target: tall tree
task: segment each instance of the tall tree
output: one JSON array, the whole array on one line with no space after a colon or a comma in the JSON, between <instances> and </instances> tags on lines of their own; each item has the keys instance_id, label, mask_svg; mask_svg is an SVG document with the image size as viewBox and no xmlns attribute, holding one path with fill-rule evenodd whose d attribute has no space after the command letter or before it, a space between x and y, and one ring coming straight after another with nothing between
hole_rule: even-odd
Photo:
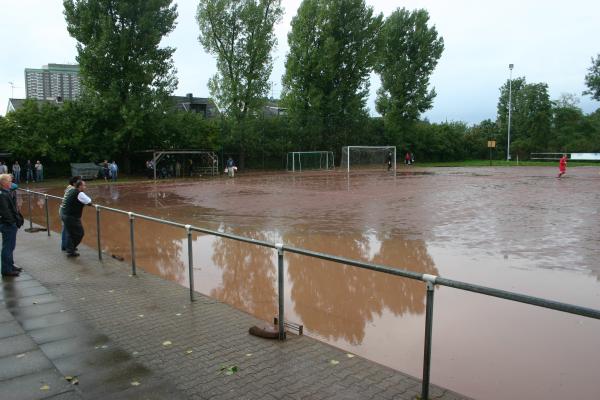
<instances>
[{"instance_id":1,"label":"tall tree","mask_svg":"<svg viewBox=\"0 0 600 400\"><path fill-rule=\"evenodd\" d=\"M395 11L386 19L380 34L379 50L375 70L379 73L381 80L381 87L378 91L376 106L377 111L383 115L387 124L390 128L401 127L418 119L421 113L431 108L436 94L435 89L429 90L429 84L430 76L435 68L444 48L443 37L438 37L438 33L434 26L428 27L429 13L424 9L411 11L402 8Z\"/></svg>"},{"instance_id":2,"label":"tall tree","mask_svg":"<svg viewBox=\"0 0 600 400\"><path fill-rule=\"evenodd\" d=\"M594 100L600 101L600 54L598 54L596 59L592 58L592 66L588 69L589 73L585 77L585 83L589 90L583 92L584 95L590 95Z\"/></svg>"},{"instance_id":3,"label":"tall tree","mask_svg":"<svg viewBox=\"0 0 600 400\"><path fill-rule=\"evenodd\" d=\"M246 154L252 152L259 140L254 120L260 113L266 99L270 87L269 82L272 66L271 50L277 45L273 27L281 19L283 12L280 0L200 0L197 12L197 19L200 30L199 40L206 51L215 55L217 60L217 72L209 81L210 92L229 121L223 128L224 136L222 145L239 152L239 165L244 168Z\"/></svg>"},{"instance_id":4,"label":"tall tree","mask_svg":"<svg viewBox=\"0 0 600 400\"><path fill-rule=\"evenodd\" d=\"M363 122L367 114L366 101L368 94L369 74L372 69L375 53L376 38L382 23L382 15L374 16L372 7L367 7L364 0L304 0L299 7L297 15L292 20L292 28L288 36L290 50L286 60L286 70L283 80L283 97L291 118L298 124L305 138L304 147L318 149L335 149L344 144L352 144L354 132L358 132L359 122Z\"/></svg>"},{"instance_id":5,"label":"tall tree","mask_svg":"<svg viewBox=\"0 0 600 400\"><path fill-rule=\"evenodd\" d=\"M111 125L104 128L114 134L116 146L128 152L137 146L143 146L153 132L152 127L145 123L148 115L166 103L167 96L174 90L177 84L172 58L174 48L159 46L164 36L174 29L177 15L176 6L171 4L173 0L64 0L64 12L69 33L77 40L78 60L87 98L93 101L110 117Z\"/></svg>"},{"instance_id":6,"label":"tall tree","mask_svg":"<svg viewBox=\"0 0 600 400\"><path fill-rule=\"evenodd\" d=\"M206 51L215 55L217 59L217 73L210 79L209 86L211 95L215 97L222 111L232 116L238 121L242 120L250 113L257 113L264 103L270 86L269 81L272 68L272 59L271 52L276 44L274 25L280 21L283 13L280 0L200 0L197 13L197 18L200 29L199 39Z\"/></svg>"},{"instance_id":7,"label":"tall tree","mask_svg":"<svg viewBox=\"0 0 600 400\"><path fill-rule=\"evenodd\" d=\"M523 157L527 157L532 152L549 150L552 113L552 105L548 92L548 85L544 83L528 84L523 76L512 80L511 123L511 150L518 153ZM498 103L498 123L501 131L507 132L508 121L509 84L508 80L500 89L500 95ZM506 149L506 140L502 140L503 149Z\"/></svg>"}]
</instances>

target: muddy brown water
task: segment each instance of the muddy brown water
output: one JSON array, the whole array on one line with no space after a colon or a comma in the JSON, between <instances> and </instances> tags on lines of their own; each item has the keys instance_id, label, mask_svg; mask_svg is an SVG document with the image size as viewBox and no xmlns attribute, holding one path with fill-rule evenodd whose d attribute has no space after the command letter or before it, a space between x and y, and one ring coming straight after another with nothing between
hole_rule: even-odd
<instances>
[{"instance_id":1,"label":"muddy brown water","mask_svg":"<svg viewBox=\"0 0 600 400\"><path fill-rule=\"evenodd\" d=\"M338 172L243 174L233 179L222 178L137 184L92 186L87 193L99 204L266 241L283 243L312 250L589 307L600 310L600 167L569 168L566 178L557 179L555 168L456 168L412 169L404 167L394 176L380 170L347 174ZM435 296L431 379L434 383L479 399L527 398L531 399L600 398L600 321L443 287L437 287ZM420 378L422 370L425 294L423 283L288 253L285 257L285 297L286 319L303 325L307 335ZM201 234L193 234L195 289L270 322L277 313L276 252L271 249ZM135 220L136 264L145 270L187 286L187 239L184 230L151 222ZM101 211L102 250L130 261L129 227L126 215ZM96 248L96 217L93 209L85 209L86 244ZM43 224L43 198L33 198L34 220ZM60 230L56 202L50 201L51 229ZM62 196L62 189L50 189L48 193Z\"/></svg>"}]
</instances>

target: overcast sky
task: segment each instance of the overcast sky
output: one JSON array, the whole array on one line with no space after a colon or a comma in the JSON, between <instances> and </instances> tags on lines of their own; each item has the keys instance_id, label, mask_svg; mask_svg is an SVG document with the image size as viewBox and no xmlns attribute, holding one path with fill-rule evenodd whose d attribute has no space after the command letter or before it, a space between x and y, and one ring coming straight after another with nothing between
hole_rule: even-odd
<instances>
[{"instance_id":1,"label":"overcast sky","mask_svg":"<svg viewBox=\"0 0 600 400\"><path fill-rule=\"evenodd\" d=\"M595 111L600 103L580 94L585 89L584 77L591 64L591 58L600 52L600 22L600 0L505 0L501 1L459 0L414 0L399 2L387 0L367 0L367 4L386 16L399 6L409 9L424 8L430 13L430 20L444 40L445 50L430 80L437 93L433 108L424 114L431 122L458 121L477 123L487 118L495 119L499 89L509 77L508 63L514 63L513 77L525 77L529 83L544 82L548 84L551 98L556 99L563 93L575 94L581 98L580 106L586 114ZM9 97L25 98L24 68L39 68L48 63L76 63L75 41L68 35L63 14L62 0L1 0L0 20L0 113L4 115ZM197 97L209 97L207 81L215 72L214 58L205 52L197 40L198 28L195 19L197 0L176 0L179 15L177 28L163 43L177 48L174 58L180 85L175 94L193 93ZM285 16L276 29L278 40L272 77L274 96L279 96L287 49L287 36L292 18L296 13L301 0L284 0ZM369 107L374 115L374 94L379 85L377 77L372 75Z\"/></svg>"}]
</instances>

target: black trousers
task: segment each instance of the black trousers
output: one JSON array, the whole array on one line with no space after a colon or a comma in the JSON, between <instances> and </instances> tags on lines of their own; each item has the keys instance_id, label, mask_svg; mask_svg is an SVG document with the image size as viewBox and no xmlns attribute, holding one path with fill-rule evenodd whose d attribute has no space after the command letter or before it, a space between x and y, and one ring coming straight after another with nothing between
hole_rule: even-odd
<instances>
[{"instance_id":1,"label":"black trousers","mask_svg":"<svg viewBox=\"0 0 600 400\"><path fill-rule=\"evenodd\" d=\"M76 248L81 242L84 235L84 230L81 222L81 218L76 217L72 216L64 215L62 219L65 228L68 234L68 239L67 243L66 248L67 253L74 253Z\"/></svg>"}]
</instances>

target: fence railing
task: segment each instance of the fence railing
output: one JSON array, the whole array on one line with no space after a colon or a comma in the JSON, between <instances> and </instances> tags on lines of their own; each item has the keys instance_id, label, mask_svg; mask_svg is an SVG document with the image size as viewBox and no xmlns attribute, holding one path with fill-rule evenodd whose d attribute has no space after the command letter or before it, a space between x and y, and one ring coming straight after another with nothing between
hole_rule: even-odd
<instances>
[{"instance_id":1,"label":"fence railing","mask_svg":"<svg viewBox=\"0 0 600 400\"><path fill-rule=\"evenodd\" d=\"M435 285L439 285L536 306L555 310L600 320L600 310L555 301L503 290L458 281L428 274L424 274L402 269L350 259L290 246L280 243L272 243L248 238L224 232L216 231L127 211L95 204L97 228L98 259L102 260L100 220L101 210L105 210L127 215L129 219L132 275L136 275L134 222L136 218L168 225L184 229L187 235L189 284L190 301L194 301L193 261L192 248L192 231L275 249L277 253L278 275L278 315L277 322L280 341L285 339L284 305L284 256L285 252L293 253L373 271L425 282L426 286L426 304L424 350L421 399L425 400L429 398L430 373L433 318L434 290ZM32 217L31 198L32 194L44 197L44 203L47 233L50 237L50 224L48 208L48 198L62 200L62 197L50 195L25 189L18 189L27 193L29 213L29 224L32 229Z\"/></svg>"}]
</instances>

